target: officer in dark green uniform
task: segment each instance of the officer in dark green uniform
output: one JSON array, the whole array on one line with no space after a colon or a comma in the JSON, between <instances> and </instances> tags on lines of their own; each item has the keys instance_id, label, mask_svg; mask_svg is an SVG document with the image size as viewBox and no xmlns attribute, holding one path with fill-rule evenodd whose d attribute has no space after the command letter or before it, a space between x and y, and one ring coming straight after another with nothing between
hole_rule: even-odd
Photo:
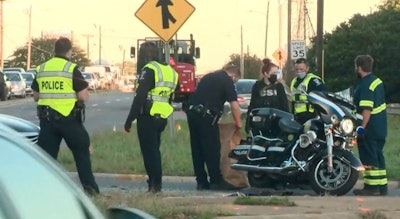
<instances>
[{"instance_id":1,"label":"officer in dark green uniform","mask_svg":"<svg viewBox=\"0 0 400 219\"><path fill-rule=\"evenodd\" d=\"M383 150L387 133L387 118L385 97L384 86L382 80L372 74L373 58L368 55L358 55L355 60L355 71L360 80L354 92L354 102L357 107L357 113L361 114L363 117L361 124L357 129L358 137L357 139L360 158L366 169L363 174L364 180L364 189L354 189L354 194L362 196L381 195L387 195L387 180Z\"/></svg>"}]
</instances>

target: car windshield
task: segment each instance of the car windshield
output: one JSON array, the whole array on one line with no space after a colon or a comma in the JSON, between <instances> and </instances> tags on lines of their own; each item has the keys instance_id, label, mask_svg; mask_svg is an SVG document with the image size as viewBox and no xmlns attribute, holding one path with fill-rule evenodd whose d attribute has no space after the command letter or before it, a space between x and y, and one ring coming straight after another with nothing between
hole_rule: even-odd
<instances>
[{"instance_id":1,"label":"car windshield","mask_svg":"<svg viewBox=\"0 0 400 219\"><path fill-rule=\"evenodd\" d=\"M33 79L34 79L32 74L22 74L22 77L27 81L33 81Z\"/></svg>"},{"instance_id":2,"label":"car windshield","mask_svg":"<svg viewBox=\"0 0 400 219\"><path fill-rule=\"evenodd\" d=\"M236 88L237 94L251 94L252 88L255 82L255 80L240 80L234 84Z\"/></svg>"},{"instance_id":3,"label":"car windshield","mask_svg":"<svg viewBox=\"0 0 400 219\"><path fill-rule=\"evenodd\" d=\"M21 81L21 79L19 75L20 74L14 73L6 73L6 77L11 81Z\"/></svg>"},{"instance_id":4,"label":"car windshield","mask_svg":"<svg viewBox=\"0 0 400 219\"><path fill-rule=\"evenodd\" d=\"M86 79L91 79L91 75L88 73L82 73L83 77Z\"/></svg>"}]
</instances>

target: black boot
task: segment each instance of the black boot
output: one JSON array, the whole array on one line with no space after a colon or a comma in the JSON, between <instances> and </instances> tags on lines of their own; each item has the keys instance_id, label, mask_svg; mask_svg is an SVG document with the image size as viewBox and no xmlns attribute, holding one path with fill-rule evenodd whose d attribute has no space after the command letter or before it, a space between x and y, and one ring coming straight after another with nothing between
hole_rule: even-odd
<instances>
[{"instance_id":1,"label":"black boot","mask_svg":"<svg viewBox=\"0 0 400 219\"><path fill-rule=\"evenodd\" d=\"M148 192L153 193L157 193L161 192L161 183L156 183L153 181L147 180L148 186Z\"/></svg>"},{"instance_id":2,"label":"black boot","mask_svg":"<svg viewBox=\"0 0 400 219\"><path fill-rule=\"evenodd\" d=\"M386 184L384 185L380 185L379 188L380 194L381 196L385 196L388 195L388 185Z\"/></svg>"},{"instance_id":3,"label":"black boot","mask_svg":"<svg viewBox=\"0 0 400 219\"><path fill-rule=\"evenodd\" d=\"M354 189L353 191L354 195L361 196L380 196L381 194L379 188L379 186L373 186L364 184L364 188L362 189Z\"/></svg>"}]
</instances>

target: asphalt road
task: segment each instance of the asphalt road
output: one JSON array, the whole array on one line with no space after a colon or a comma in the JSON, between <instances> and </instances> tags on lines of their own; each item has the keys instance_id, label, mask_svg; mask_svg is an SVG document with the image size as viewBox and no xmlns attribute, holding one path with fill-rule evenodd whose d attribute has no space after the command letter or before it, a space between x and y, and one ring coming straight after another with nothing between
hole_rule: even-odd
<instances>
[{"instance_id":1,"label":"asphalt road","mask_svg":"<svg viewBox=\"0 0 400 219\"><path fill-rule=\"evenodd\" d=\"M89 133L91 134L104 131L111 130L121 131L122 130L133 100L134 93L125 93L117 91L100 91L96 92L91 92L88 103L86 105L86 117L85 126ZM40 123L36 115L36 104L31 97L20 98L4 101L0 101L0 113L6 114L22 118L37 124ZM175 111L173 117L175 119L185 119L185 114L179 111Z\"/></svg>"}]
</instances>

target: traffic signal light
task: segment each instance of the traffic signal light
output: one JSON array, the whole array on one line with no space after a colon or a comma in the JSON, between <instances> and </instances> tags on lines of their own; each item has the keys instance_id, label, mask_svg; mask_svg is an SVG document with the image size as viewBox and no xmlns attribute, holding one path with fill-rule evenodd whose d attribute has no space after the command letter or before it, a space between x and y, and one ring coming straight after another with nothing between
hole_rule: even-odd
<instances>
[{"instance_id":1,"label":"traffic signal light","mask_svg":"<svg viewBox=\"0 0 400 219\"><path fill-rule=\"evenodd\" d=\"M135 58L135 51L136 51L135 47L130 47L130 56L131 58Z\"/></svg>"}]
</instances>

